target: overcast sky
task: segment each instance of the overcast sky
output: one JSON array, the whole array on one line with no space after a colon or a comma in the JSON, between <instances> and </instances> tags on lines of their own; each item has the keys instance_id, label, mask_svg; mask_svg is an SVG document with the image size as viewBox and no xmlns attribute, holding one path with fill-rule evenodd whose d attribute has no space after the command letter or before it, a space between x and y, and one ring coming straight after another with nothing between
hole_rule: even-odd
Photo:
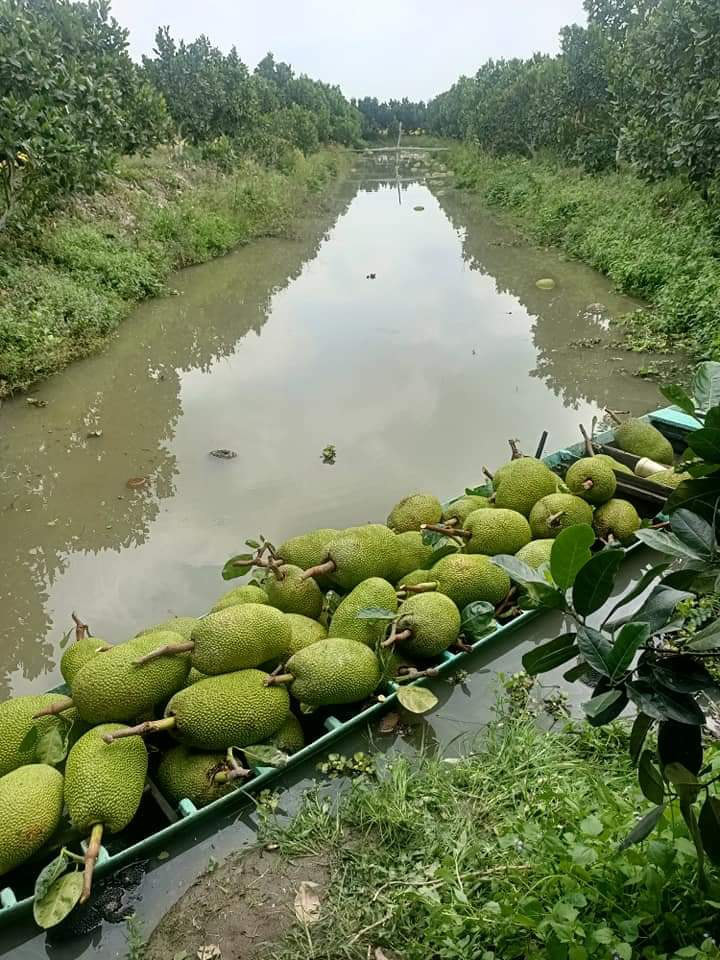
<instances>
[{"instance_id":1,"label":"overcast sky","mask_svg":"<svg viewBox=\"0 0 720 960\"><path fill-rule=\"evenodd\" d=\"M558 32L563 25L585 20L581 0L380 0L147 0L112 0L113 14L130 31L131 53L136 58L151 52L156 26L168 24L174 37L190 40L205 32L212 42L224 50L235 44L242 59L252 68L268 50L294 67L297 72L340 85L347 96L374 95L381 99L406 96L424 100L448 88L460 74L473 74L481 63L491 57L528 56L535 51L554 52L558 50Z\"/></svg>"}]
</instances>

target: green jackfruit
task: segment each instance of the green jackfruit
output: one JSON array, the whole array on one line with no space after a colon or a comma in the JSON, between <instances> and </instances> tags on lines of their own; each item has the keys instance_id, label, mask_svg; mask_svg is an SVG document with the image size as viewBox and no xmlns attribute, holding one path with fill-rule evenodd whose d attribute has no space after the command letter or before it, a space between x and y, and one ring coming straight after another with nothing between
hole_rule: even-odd
<instances>
[{"instance_id":1,"label":"green jackfruit","mask_svg":"<svg viewBox=\"0 0 720 960\"><path fill-rule=\"evenodd\" d=\"M258 669L246 669L201 680L175 694L166 707L165 717L175 719L173 735L187 746L203 750L222 750L232 746L240 748L266 740L279 730L289 715L289 696L283 686L265 686L270 675Z\"/></svg>"},{"instance_id":2,"label":"green jackfruit","mask_svg":"<svg viewBox=\"0 0 720 960\"><path fill-rule=\"evenodd\" d=\"M607 464L616 472L633 475L633 471L629 467L607 454L596 454L594 458Z\"/></svg>"},{"instance_id":3,"label":"green jackfruit","mask_svg":"<svg viewBox=\"0 0 720 960\"><path fill-rule=\"evenodd\" d=\"M229 770L225 752L195 752L180 744L167 751L157 768L155 777L158 786L168 800L175 806L184 798L190 800L196 807L201 808L235 789L233 782L217 783L214 778L215 774Z\"/></svg>"},{"instance_id":4,"label":"green jackfruit","mask_svg":"<svg viewBox=\"0 0 720 960\"><path fill-rule=\"evenodd\" d=\"M570 493L583 499L592 504L602 504L614 496L617 485L616 477L611 466L595 457L586 457L580 459L571 465L566 472L565 481Z\"/></svg>"},{"instance_id":5,"label":"green jackfruit","mask_svg":"<svg viewBox=\"0 0 720 960\"><path fill-rule=\"evenodd\" d=\"M198 681L203 679L207 679L208 675L200 671L193 667L192 666L185 681L184 687L190 686Z\"/></svg>"},{"instance_id":6,"label":"green jackfruit","mask_svg":"<svg viewBox=\"0 0 720 960\"><path fill-rule=\"evenodd\" d=\"M418 531L408 531L397 535L395 543L398 554L398 560L394 574L391 579L395 582L401 577L414 570L426 567L430 564L434 548L423 543L422 534Z\"/></svg>"},{"instance_id":7,"label":"green jackfruit","mask_svg":"<svg viewBox=\"0 0 720 960\"><path fill-rule=\"evenodd\" d=\"M527 516L535 503L543 497L556 492L558 478L542 461L529 457L516 460L511 467L504 470L503 479L496 488L495 508L511 509Z\"/></svg>"},{"instance_id":8,"label":"green jackfruit","mask_svg":"<svg viewBox=\"0 0 720 960\"><path fill-rule=\"evenodd\" d=\"M277 553L285 562L299 567L304 570L322 563L327 557L328 543L342 531L332 528L322 528L317 530L290 538L282 543L277 549Z\"/></svg>"},{"instance_id":9,"label":"green jackfruit","mask_svg":"<svg viewBox=\"0 0 720 960\"><path fill-rule=\"evenodd\" d=\"M85 664L100 653L107 651L111 646L97 637L85 636L73 642L65 649L60 662L60 671L66 683L71 686L76 675Z\"/></svg>"},{"instance_id":10,"label":"green jackfruit","mask_svg":"<svg viewBox=\"0 0 720 960\"><path fill-rule=\"evenodd\" d=\"M511 587L510 580L506 573L490 561L487 556L480 554L467 554L455 553L442 558L429 571L428 581L438 581L438 590L452 600L460 610L472 602L482 600L497 605L506 597Z\"/></svg>"},{"instance_id":11,"label":"green jackfruit","mask_svg":"<svg viewBox=\"0 0 720 960\"><path fill-rule=\"evenodd\" d=\"M0 778L0 877L31 857L49 840L59 825L63 807L63 775L52 767L44 764L30 764L11 771Z\"/></svg>"},{"instance_id":12,"label":"green jackfruit","mask_svg":"<svg viewBox=\"0 0 720 960\"><path fill-rule=\"evenodd\" d=\"M397 583L398 589L402 586L416 586L423 583L432 582L434 578L430 575L430 570L423 569L413 571L398 580Z\"/></svg>"},{"instance_id":13,"label":"green jackfruit","mask_svg":"<svg viewBox=\"0 0 720 960\"><path fill-rule=\"evenodd\" d=\"M387 519L387 525L397 533L401 533L413 530L419 531L422 524L436 524L441 520L443 511L439 500L434 495L423 493L415 493L405 497L394 506Z\"/></svg>"},{"instance_id":14,"label":"green jackfruit","mask_svg":"<svg viewBox=\"0 0 720 960\"><path fill-rule=\"evenodd\" d=\"M554 539L540 539L532 541L516 553L516 558L535 570L544 564L550 562L550 556Z\"/></svg>"},{"instance_id":15,"label":"green jackfruit","mask_svg":"<svg viewBox=\"0 0 720 960\"><path fill-rule=\"evenodd\" d=\"M170 631L179 635L184 640L189 640L191 635L192 630L198 621L196 617L182 616L171 618L155 626L142 631L136 635L137 638L145 636L150 633L154 633Z\"/></svg>"},{"instance_id":16,"label":"green jackfruit","mask_svg":"<svg viewBox=\"0 0 720 960\"><path fill-rule=\"evenodd\" d=\"M328 632L329 637L343 637L363 643L374 649L384 635L384 622L363 619L359 619L357 615L360 610L373 607L386 609L395 612L397 608L397 598L395 588L383 578L371 577L358 585L340 602L331 620Z\"/></svg>"},{"instance_id":17,"label":"green jackfruit","mask_svg":"<svg viewBox=\"0 0 720 960\"><path fill-rule=\"evenodd\" d=\"M302 726L298 718L291 712L285 722L277 732L269 739L268 743L285 753L292 754L302 749L305 745L305 739Z\"/></svg>"},{"instance_id":18,"label":"green jackfruit","mask_svg":"<svg viewBox=\"0 0 720 960\"><path fill-rule=\"evenodd\" d=\"M578 524L592 524L593 512L589 504L580 498L570 494L558 493L543 498L534 506L530 514L530 525L534 539L546 539L555 538L564 528Z\"/></svg>"},{"instance_id":19,"label":"green jackfruit","mask_svg":"<svg viewBox=\"0 0 720 960\"><path fill-rule=\"evenodd\" d=\"M301 614L315 620L321 613L323 605L323 595L317 583L312 578L302 579L303 569L294 565L284 564L276 571L270 571L265 582L265 588L269 602L272 606L285 613L294 613Z\"/></svg>"},{"instance_id":20,"label":"green jackfruit","mask_svg":"<svg viewBox=\"0 0 720 960\"><path fill-rule=\"evenodd\" d=\"M615 428L615 443L620 449L640 457L646 457L657 462L672 465L674 461L674 451L669 441L662 433L649 423L640 419L630 418Z\"/></svg>"},{"instance_id":21,"label":"green jackfruit","mask_svg":"<svg viewBox=\"0 0 720 960\"><path fill-rule=\"evenodd\" d=\"M641 520L634 506L626 500L614 498L597 508L594 517L594 526L599 537L605 540L612 536L622 544L626 544L632 541L634 533L641 527Z\"/></svg>"},{"instance_id":22,"label":"green jackfruit","mask_svg":"<svg viewBox=\"0 0 720 960\"><path fill-rule=\"evenodd\" d=\"M143 740L134 736L107 744L102 736L124 729L124 725L111 723L95 727L82 736L69 752L66 764L64 798L72 824L81 834L88 834L95 825L100 824L110 833L116 833L124 829L135 816L143 794L148 764L147 751Z\"/></svg>"},{"instance_id":23,"label":"green jackfruit","mask_svg":"<svg viewBox=\"0 0 720 960\"><path fill-rule=\"evenodd\" d=\"M457 641L461 624L460 612L454 602L444 594L432 592L415 595L404 601L399 608L396 629L398 636L398 645L404 654L423 659L436 656ZM411 636L403 636L404 631L409 631Z\"/></svg>"},{"instance_id":24,"label":"green jackfruit","mask_svg":"<svg viewBox=\"0 0 720 960\"><path fill-rule=\"evenodd\" d=\"M39 738L56 729L60 730L65 727L70 711L65 712L63 719L50 715L33 720L34 714L50 706L58 701L59 695L48 694L20 696L0 703L0 777L25 764L32 764L36 761L35 746L26 745L23 750L23 742L32 727L36 727Z\"/></svg>"},{"instance_id":25,"label":"green jackfruit","mask_svg":"<svg viewBox=\"0 0 720 960\"><path fill-rule=\"evenodd\" d=\"M672 488L676 488L685 481L691 479L691 475L685 472L677 473L674 469L670 468L656 473L647 478L655 483Z\"/></svg>"},{"instance_id":26,"label":"green jackfruit","mask_svg":"<svg viewBox=\"0 0 720 960\"><path fill-rule=\"evenodd\" d=\"M140 666L134 661L165 644L175 644L181 639L178 634L168 631L148 632L127 643L118 645L87 662L76 675L72 688L72 699L80 717L90 724L132 721L152 710L154 706L166 700L186 682L191 663L187 656L161 658Z\"/></svg>"},{"instance_id":27,"label":"green jackfruit","mask_svg":"<svg viewBox=\"0 0 720 960\"><path fill-rule=\"evenodd\" d=\"M513 554L531 540L531 531L526 518L520 513L513 510L496 508L492 510L482 509L474 511L467 518L465 528L471 535L466 544L466 552L474 554L484 554L490 556L500 554Z\"/></svg>"},{"instance_id":28,"label":"green jackfruit","mask_svg":"<svg viewBox=\"0 0 720 960\"><path fill-rule=\"evenodd\" d=\"M291 638L288 653L292 655L299 650L317 641L327 637L327 630L322 624L315 620L299 614L290 614L285 615L291 627Z\"/></svg>"},{"instance_id":29,"label":"green jackfruit","mask_svg":"<svg viewBox=\"0 0 720 960\"><path fill-rule=\"evenodd\" d=\"M536 463L541 462L535 458L523 457L522 456L510 460L496 469L493 475L493 487L496 492L499 488L500 484L506 479L510 477L521 461L530 460ZM525 466L519 469L524 470Z\"/></svg>"},{"instance_id":30,"label":"green jackfruit","mask_svg":"<svg viewBox=\"0 0 720 960\"><path fill-rule=\"evenodd\" d=\"M212 613L217 612L231 606L246 603L252 603L265 604L269 603L267 593L261 587L251 584L247 584L232 588L222 595L215 603L209 612Z\"/></svg>"},{"instance_id":31,"label":"green jackfruit","mask_svg":"<svg viewBox=\"0 0 720 960\"><path fill-rule=\"evenodd\" d=\"M466 495L457 499L444 509L442 517L443 522L456 521L456 526L462 527L470 513L477 509L490 508L494 505L487 497L479 495Z\"/></svg>"},{"instance_id":32,"label":"green jackfruit","mask_svg":"<svg viewBox=\"0 0 720 960\"><path fill-rule=\"evenodd\" d=\"M192 666L209 675L216 675L253 667L270 660L282 659L287 655L291 640L291 627L283 614L270 605L248 603L229 607L201 618L194 629L191 638L195 646L192 652Z\"/></svg>"},{"instance_id":33,"label":"green jackfruit","mask_svg":"<svg viewBox=\"0 0 720 960\"><path fill-rule=\"evenodd\" d=\"M286 666L287 675L292 677L290 691L298 701L315 707L346 704L364 700L372 694L380 680L380 666L375 654L367 645L347 638L330 637L300 651L291 657Z\"/></svg>"},{"instance_id":34,"label":"green jackfruit","mask_svg":"<svg viewBox=\"0 0 720 960\"><path fill-rule=\"evenodd\" d=\"M363 581L371 577L380 577L387 580L392 580L398 565L399 554L396 535L386 526L375 524L369 524L364 526L350 528L331 540L328 546L326 559L334 568L327 571L331 580L341 589L349 591Z\"/></svg>"}]
</instances>

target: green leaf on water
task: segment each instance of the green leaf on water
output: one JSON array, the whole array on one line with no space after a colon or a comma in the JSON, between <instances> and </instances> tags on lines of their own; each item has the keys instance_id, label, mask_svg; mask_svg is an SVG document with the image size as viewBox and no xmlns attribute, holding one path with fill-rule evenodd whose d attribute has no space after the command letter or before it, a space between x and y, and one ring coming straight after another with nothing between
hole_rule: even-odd
<instances>
[{"instance_id":1,"label":"green leaf on water","mask_svg":"<svg viewBox=\"0 0 720 960\"><path fill-rule=\"evenodd\" d=\"M551 548L550 568L553 579L556 585L564 590L572 586L579 571L592 557L590 548L595 541L596 536L591 526L584 524L577 524L569 527L561 531L555 539Z\"/></svg>"},{"instance_id":2,"label":"green leaf on water","mask_svg":"<svg viewBox=\"0 0 720 960\"><path fill-rule=\"evenodd\" d=\"M70 860L64 848L53 861L45 866L36 879L34 891L34 899L39 900L43 899L54 882L67 870Z\"/></svg>"},{"instance_id":3,"label":"green leaf on water","mask_svg":"<svg viewBox=\"0 0 720 960\"><path fill-rule=\"evenodd\" d=\"M356 614L356 619L370 620L391 621L397 619L397 613L385 608L375 607L369 607L359 610Z\"/></svg>"},{"instance_id":4,"label":"green leaf on water","mask_svg":"<svg viewBox=\"0 0 720 960\"><path fill-rule=\"evenodd\" d=\"M427 688L420 686L404 686L397 689L397 696L398 700L403 707L411 713L422 714L432 710L439 702L437 697Z\"/></svg>"},{"instance_id":5,"label":"green leaf on water","mask_svg":"<svg viewBox=\"0 0 720 960\"><path fill-rule=\"evenodd\" d=\"M36 923L43 929L47 929L58 924L69 914L79 901L83 887L83 875L81 871L75 871L63 875L56 879L41 899L36 899L33 904L33 912Z\"/></svg>"}]
</instances>

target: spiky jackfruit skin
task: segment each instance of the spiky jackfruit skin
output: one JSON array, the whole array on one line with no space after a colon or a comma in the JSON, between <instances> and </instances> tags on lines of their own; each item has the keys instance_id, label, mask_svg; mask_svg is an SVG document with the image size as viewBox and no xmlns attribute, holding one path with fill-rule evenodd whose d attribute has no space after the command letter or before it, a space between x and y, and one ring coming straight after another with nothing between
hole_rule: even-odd
<instances>
[{"instance_id":1,"label":"spiky jackfruit skin","mask_svg":"<svg viewBox=\"0 0 720 960\"><path fill-rule=\"evenodd\" d=\"M423 569L421 570L415 570L401 578L397 582L397 587L399 588L403 586L416 586L422 583L432 582L434 578L433 577L428 569Z\"/></svg>"},{"instance_id":2,"label":"spiky jackfruit skin","mask_svg":"<svg viewBox=\"0 0 720 960\"><path fill-rule=\"evenodd\" d=\"M640 457L646 457L657 462L672 465L674 461L674 451L669 441L662 433L649 423L640 419L630 418L615 428L615 443L620 449Z\"/></svg>"},{"instance_id":3,"label":"spiky jackfruit skin","mask_svg":"<svg viewBox=\"0 0 720 960\"><path fill-rule=\"evenodd\" d=\"M402 603L398 612L397 631L412 630L412 636L399 642L400 650L409 656L424 659L438 655L458 640L461 623L460 613L454 602L446 594L433 592L415 595Z\"/></svg>"},{"instance_id":4,"label":"spiky jackfruit skin","mask_svg":"<svg viewBox=\"0 0 720 960\"><path fill-rule=\"evenodd\" d=\"M678 473L671 468L656 473L647 478L655 483L672 488L676 488L685 481L691 479L691 474L684 472Z\"/></svg>"},{"instance_id":5,"label":"spiky jackfruit skin","mask_svg":"<svg viewBox=\"0 0 720 960\"><path fill-rule=\"evenodd\" d=\"M496 508L492 510L481 509L469 514L464 528L472 534L466 545L466 552L474 554L484 554L488 556L499 554L514 554L531 539L531 531L527 519L520 513L513 510Z\"/></svg>"},{"instance_id":6,"label":"spiky jackfruit skin","mask_svg":"<svg viewBox=\"0 0 720 960\"><path fill-rule=\"evenodd\" d=\"M286 539L277 549L277 553L285 562L299 567L304 570L322 563L327 557L328 543L337 536L341 531L334 528L322 528L311 532Z\"/></svg>"},{"instance_id":7,"label":"spiky jackfruit skin","mask_svg":"<svg viewBox=\"0 0 720 960\"><path fill-rule=\"evenodd\" d=\"M380 680L380 668L377 656L369 647L362 643L346 638L330 637L300 651L291 657L286 666L286 671L294 677L290 689L294 699L314 707L347 704L363 700L372 694Z\"/></svg>"},{"instance_id":8,"label":"spiky jackfruit skin","mask_svg":"<svg viewBox=\"0 0 720 960\"><path fill-rule=\"evenodd\" d=\"M319 640L326 638L328 634L326 628L318 621L299 614L285 614L291 628L291 640L288 652L290 656L299 650Z\"/></svg>"},{"instance_id":9,"label":"spiky jackfruit skin","mask_svg":"<svg viewBox=\"0 0 720 960\"><path fill-rule=\"evenodd\" d=\"M349 528L330 542L326 556L335 562L337 569L330 574L330 580L343 590L349 591L363 581L372 577L392 580L398 565L399 554L396 535L386 526L375 524L369 524L365 526Z\"/></svg>"},{"instance_id":10,"label":"spiky jackfruit skin","mask_svg":"<svg viewBox=\"0 0 720 960\"><path fill-rule=\"evenodd\" d=\"M392 579L393 583L411 571L429 566L434 548L422 542L422 534L418 531L407 531L396 536L396 548L398 552L398 561Z\"/></svg>"},{"instance_id":11,"label":"spiky jackfruit skin","mask_svg":"<svg viewBox=\"0 0 720 960\"><path fill-rule=\"evenodd\" d=\"M533 507L529 519L533 537L537 539L553 539L566 527L578 524L587 524L592 525L593 513L591 506L580 498L570 494L558 493L543 498Z\"/></svg>"},{"instance_id":12,"label":"spiky jackfruit skin","mask_svg":"<svg viewBox=\"0 0 720 960\"><path fill-rule=\"evenodd\" d=\"M207 679L208 675L200 671L193 667L191 667L185 682L184 687L188 687L202 679Z\"/></svg>"},{"instance_id":13,"label":"spiky jackfruit skin","mask_svg":"<svg viewBox=\"0 0 720 960\"><path fill-rule=\"evenodd\" d=\"M522 461L530 460L536 463L542 463L537 458L533 458L521 456L510 460L496 469L493 475L493 487L496 492L503 481L512 475L517 466ZM521 469L525 469L523 466Z\"/></svg>"},{"instance_id":14,"label":"spiky jackfruit skin","mask_svg":"<svg viewBox=\"0 0 720 960\"><path fill-rule=\"evenodd\" d=\"M633 471L629 467L607 454L596 454L594 458L609 465L614 471L626 474L633 475Z\"/></svg>"},{"instance_id":15,"label":"spiky jackfruit skin","mask_svg":"<svg viewBox=\"0 0 720 960\"><path fill-rule=\"evenodd\" d=\"M571 494L580 497L592 504L601 504L610 499L616 491L617 483L615 475L611 466L595 457L584 457L572 464L566 472L565 482Z\"/></svg>"},{"instance_id":16,"label":"spiky jackfruit skin","mask_svg":"<svg viewBox=\"0 0 720 960\"><path fill-rule=\"evenodd\" d=\"M81 668L88 662L110 645L98 637L85 636L68 646L61 657L60 666L61 673L66 683L71 687L75 677Z\"/></svg>"},{"instance_id":17,"label":"spiky jackfruit skin","mask_svg":"<svg viewBox=\"0 0 720 960\"><path fill-rule=\"evenodd\" d=\"M0 876L10 871L36 853L51 837L59 825L63 807L63 775L52 767L44 764L30 764L9 772L0 778Z\"/></svg>"},{"instance_id":18,"label":"spiky jackfruit skin","mask_svg":"<svg viewBox=\"0 0 720 960\"><path fill-rule=\"evenodd\" d=\"M386 625L384 621L378 621L359 619L357 615L363 608L376 607L396 612L397 608L397 598L395 588L386 580L376 577L371 577L358 585L340 602L331 620L328 632L329 637L343 637L363 643L373 649L383 637Z\"/></svg>"},{"instance_id":19,"label":"spiky jackfruit skin","mask_svg":"<svg viewBox=\"0 0 720 960\"><path fill-rule=\"evenodd\" d=\"M597 508L594 517L594 526L598 536L605 540L611 535L623 545L632 541L634 533L641 527L641 520L634 506L626 500L614 498Z\"/></svg>"},{"instance_id":20,"label":"spiky jackfruit skin","mask_svg":"<svg viewBox=\"0 0 720 960\"><path fill-rule=\"evenodd\" d=\"M192 665L201 672L213 676L253 667L270 660L282 659L287 656L291 640L291 628L284 615L274 607L264 604L247 603L233 606L201 618L192 632L191 638L195 645L192 655Z\"/></svg>"},{"instance_id":21,"label":"spiky jackfruit skin","mask_svg":"<svg viewBox=\"0 0 720 960\"><path fill-rule=\"evenodd\" d=\"M554 539L540 539L532 541L516 553L516 558L535 570L544 564L550 562L550 557Z\"/></svg>"},{"instance_id":22,"label":"spiky jackfruit skin","mask_svg":"<svg viewBox=\"0 0 720 960\"><path fill-rule=\"evenodd\" d=\"M299 719L291 712L281 728L269 739L268 743L285 753L292 754L302 749L305 745L305 739L303 730Z\"/></svg>"},{"instance_id":23,"label":"spiky jackfruit skin","mask_svg":"<svg viewBox=\"0 0 720 960\"><path fill-rule=\"evenodd\" d=\"M429 572L428 580L438 582L438 591L450 598L460 610L472 602L481 600L497 605L507 596L511 586L509 576L482 554L458 554L449 555L440 559Z\"/></svg>"},{"instance_id":24,"label":"spiky jackfruit skin","mask_svg":"<svg viewBox=\"0 0 720 960\"><path fill-rule=\"evenodd\" d=\"M102 735L126 728L121 724L109 723L95 727L82 736L69 752L66 763L64 798L72 824L81 834L88 834L94 825L102 824L109 833L117 833L126 827L134 817L141 801L147 772L148 756L144 741L139 737L130 737L106 743Z\"/></svg>"},{"instance_id":25,"label":"spiky jackfruit skin","mask_svg":"<svg viewBox=\"0 0 720 960\"><path fill-rule=\"evenodd\" d=\"M178 692L167 704L165 715L177 719L173 735L187 746L203 750L223 750L233 745L239 748L264 741L273 735L286 720L289 713L289 694L283 686L265 686L269 674L257 669L248 669L206 678Z\"/></svg>"},{"instance_id":26,"label":"spiky jackfruit skin","mask_svg":"<svg viewBox=\"0 0 720 960\"><path fill-rule=\"evenodd\" d=\"M17 697L0 703L0 777L25 764L32 764L35 760L35 749L20 749L32 726L37 729L39 738L62 724L58 717L48 716L33 720L35 713L57 702L59 698L57 694L42 694ZM71 711L65 711L66 718Z\"/></svg>"},{"instance_id":27,"label":"spiky jackfruit skin","mask_svg":"<svg viewBox=\"0 0 720 960\"><path fill-rule=\"evenodd\" d=\"M504 471L502 480L496 487L495 507L517 511L527 517L535 503L543 497L556 492L558 477L541 461L530 457L518 459Z\"/></svg>"},{"instance_id":28,"label":"spiky jackfruit skin","mask_svg":"<svg viewBox=\"0 0 720 960\"><path fill-rule=\"evenodd\" d=\"M212 778L216 773L228 769L225 753L192 751L180 743L166 753L158 766L155 777L158 786L167 799L176 807L184 797L191 801L196 807L201 808L216 800L235 789L234 782L218 783Z\"/></svg>"},{"instance_id":29,"label":"spiky jackfruit skin","mask_svg":"<svg viewBox=\"0 0 720 960\"><path fill-rule=\"evenodd\" d=\"M269 604L267 592L260 587L252 584L246 584L229 590L220 597L211 608L210 613L217 612L231 606L247 603Z\"/></svg>"},{"instance_id":30,"label":"spiky jackfruit skin","mask_svg":"<svg viewBox=\"0 0 720 960\"><path fill-rule=\"evenodd\" d=\"M321 614L323 603L323 594L315 580L311 578L302 580L303 569L294 565L283 564L276 573L273 571L269 572L265 585L268 601L270 605L283 612L301 614L315 620Z\"/></svg>"},{"instance_id":31,"label":"spiky jackfruit skin","mask_svg":"<svg viewBox=\"0 0 720 960\"><path fill-rule=\"evenodd\" d=\"M119 644L85 664L76 676L72 688L73 701L80 717L90 724L133 721L152 710L154 706L165 701L185 684L190 667L188 655L162 657L140 666L135 663L137 659L165 644L182 642L180 635L169 631L148 632L124 644Z\"/></svg>"},{"instance_id":32,"label":"spiky jackfruit skin","mask_svg":"<svg viewBox=\"0 0 720 960\"><path fill-rule=\"evenodd\" d=\"M137 634L136 638L143 637L150 633L170 631L176 633L184 640L189 640L193 628L198 621L196 617L177 616L169 619L155 626L142 631Z\"/></svg>"},{"instance_id":33,"label":"spiky jackfruit skin","mask_svg":"<svg viewBox=\"0 0 720 960\"><path fill-rule=\"evenodd\" d=\"M465 495L456 500L443 510L442 522L447 522L453 520L457 521L457 526L462 527L468 515L477 509L492 508L493 505L489 498L481 495Z\"/></svg>"},{"instance_id":34,"label":"spiky jackfruit skin","mask_svg":"<svg viewBox=\"0 0 720 960\"><path fill-rule=\"evenodd\" d=\"M437 498L431 494L421 493L415 493L405 497L393 507L387 519L387 526L397 533L412 531L419 531L422 524L434 524L439 522L442 517L442 506Z\"/></svg>"}]
</instances>

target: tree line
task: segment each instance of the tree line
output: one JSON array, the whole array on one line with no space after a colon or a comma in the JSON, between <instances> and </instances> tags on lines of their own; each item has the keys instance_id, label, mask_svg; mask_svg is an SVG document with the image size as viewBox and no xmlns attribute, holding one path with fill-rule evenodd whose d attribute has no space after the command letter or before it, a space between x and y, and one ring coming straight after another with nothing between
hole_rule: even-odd
<instances>
[{"instance_id":1,"label":"tree line","mask_svg":"<svg viewBox=\"0 0 720 960\"><path fill-rule=\"evenodd\" d=\"M561 53L555 56L537 54L528 59L489 60L471 77L463 77L427 105L428 130L443 136L466 139L495 154L512 153L530 157L545 149L592 172L615 167L630 167L645 179L657 179L679 172L708 194L720 163L720 3L716 0L585 0L588 26L570 25L561 30Z\"/></svg>"},{"instance_id":2,"label":"tree line","mask_svg":"<svg viewBox=\"0 0 720 960\"><path fill-rule=\"evenodd\" d=\"M403 98L402 100L392 99L386 102L380 101L375 97L365 97L351 101L361 115L361 127L362 137L367 140L375 140L389 135L396 136L401 122L404 130L408 132L423 131L427 124L427 105L422 101L416 102Z\"/></svg>"},{"instance_id":3,"label":"tree line","mask_svg":"<svg viewBox=\"0 0 720 960\"><path fill-rule=\"evenodd\" d=\"M361 113L344 97L339 88L299 75L269 53L251 73L234 47L225 55L203 35L190 43L174 40L166 26L157 31L154 53L138 65L128 55L128 33L111 17L109 0L0 0L0 230L10 224L21 230L31 215L48 210L73 191L94 189L120 153L131 154L167 141L196 144L221 164L232 164L239 153L253 153L261 162L291 167L296 151L312 152L325 143L354 144L361 140Z\"/></svg>"}]
</instances>

